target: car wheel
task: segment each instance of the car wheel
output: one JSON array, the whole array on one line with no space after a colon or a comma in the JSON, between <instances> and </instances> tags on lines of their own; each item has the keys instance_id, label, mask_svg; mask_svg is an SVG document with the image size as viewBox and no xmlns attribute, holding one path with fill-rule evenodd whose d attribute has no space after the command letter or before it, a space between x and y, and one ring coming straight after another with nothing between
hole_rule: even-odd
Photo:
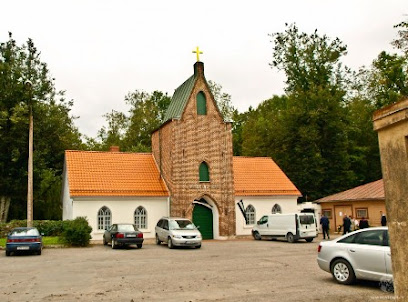
<instances>
[{"instance_id":1,"label":"car wheel","mask_svg":"<svg viewBox=\"0 0 408 302\"><path fill-rule=\"evenodd\" d=\"M306 242L312 242L313 240L313 238L308 238L304 240L306 240Z\"/></svg>"},{"instance_id":2,"label":"car wheel","mask_svg":"<svg viewBox=\"0 0 408 302\"><path fill-rule=\"evenodd\" d=\"M294 237L292 233L288 233L286 237L288 242L290 243L294 243L295 241Z\"/></svg>"},{"instance_id":3,"label":"car wheel","mask_svg":"<svg viewBox=\"0 0 408 302\"><path fill-rule=\"evenodd\" d=\"M37 255L41 255L42 254L42 250L40 249L37 253Z\"/></svg>"},{"instance_id":4,"label":"car wheel","mask_svg":"<svg viewBox=\"0 0 408 302\"><path fill-rule=\"evenodd\" d=\"M137 244L137 246L140 250L142 248L142 244Z\"/></svg>"},{"instance_id":5,"label":"car wheel","mask_svg":"<svg viewBox=\"0 0 408 302\"><path fill-rule=\"evenodd\" d=\"M114 240L112 237L111 245L112 249L115 249L116 247L116 245Z\"/></svg>"},{"instance_id":6,"label":"car wheel","mask_svg":"<svg viewBox=\"0 0 408 302\"><path fill-rule=\"evenodd\" d=\"M170 237L168 239L168 247L169 249L173 249L174 247L174 246Z\"/></svg>"},{"instance_id":7,"label":"car wheel","mask_svg":"<svg viewBox=\"0 0 408 302\"><path fill-rule=\"evenodd\" d=\"M355 280L355 275L353 270L351 266L348 261L342 259L338 259L333 263L331 271L334 278L338 283L343 284L352 284Z\"/></svg>"},{"instance_id":8,"label":"car wheel","mask_svg":"<svg viewBox=\"0 0 408 302\"><path fill-rule=\"evenodd\" d=\"M107 242L104 235L103 237L103 245L107 245Z\"/></svg>"},{"instance_id":9,"label":"car wheel","mask_svg":"<svg viewBox=\"0 0 408 302\"><path fill-rule=\"evenodd\" d=\"M200 249L201 248L201 244L195 247L196 249Z\"/></svg>"},{"instance_id":10,"label":"car wheel","mask_svg":"<svg viewBox=\"0 0 408 302\"><path fill-rule=\"evenodd\" d=\"M10 256L11 254L11 252L6 250L6 256Z\"/></svg>"},{"instance_id":11,"label":"car wheel","mask_svg":"<svg viewBox=\"0 0 408 302\"><path fill-rule=\"evenodd\" d=\"M159 245L161 244L161 242L157 234L156 235L156 244Z\"/></svg>"},{"instance_id":12,"label":"car wheel","mask_svg":"<svg viewBox=\"0 0 408 302\"><path fill-rule=\"evenodd\" d=\"M254 239L257 240L261 240L262 238L260 234L258 233L260 232L255 231L253 234Z\"/></svg>"}]
</instances>

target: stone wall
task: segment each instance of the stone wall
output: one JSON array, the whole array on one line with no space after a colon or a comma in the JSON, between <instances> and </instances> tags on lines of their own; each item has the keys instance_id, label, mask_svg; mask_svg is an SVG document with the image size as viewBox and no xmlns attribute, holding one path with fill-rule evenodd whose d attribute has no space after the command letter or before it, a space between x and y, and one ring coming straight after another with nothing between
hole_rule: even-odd
<instances>
[{"instance_id":1,"label":"stone wall","mask_svg":"<svg viewBox=\"0 0 408 302\"><path fill-rule=\"evenodd\" d=\"M385 192L387 215L390 239L395 289L395 298L399 301L408 301L408 264L408 157L408 99L374 112L374 129L378 132Z\"/></svg>"}]
</instances>

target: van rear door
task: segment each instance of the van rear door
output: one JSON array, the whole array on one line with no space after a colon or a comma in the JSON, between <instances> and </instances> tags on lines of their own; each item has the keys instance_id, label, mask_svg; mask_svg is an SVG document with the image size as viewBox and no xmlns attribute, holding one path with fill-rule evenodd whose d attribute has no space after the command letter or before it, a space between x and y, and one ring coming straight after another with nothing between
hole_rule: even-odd
<instances>
[{"instance_id":1,"label":"van rear door","mask_svg":"<svg viewBox=\"0 0 408 302\"><path fill-rule=\"evenodd\" d=\"M299 234L300 238L316 237L317 235L316 231L315 218L314 214L308 214L300 214L298 215L299 223Z\"/></svg>"}]
</instances>

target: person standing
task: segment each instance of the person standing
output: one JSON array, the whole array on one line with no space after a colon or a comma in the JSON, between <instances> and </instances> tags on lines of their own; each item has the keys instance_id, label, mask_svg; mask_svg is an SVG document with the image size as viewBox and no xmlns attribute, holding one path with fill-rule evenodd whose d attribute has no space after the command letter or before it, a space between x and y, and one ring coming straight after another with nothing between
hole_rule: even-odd
<instances>
[{"instance_id":1,"label":"person standing","mask_svg":"<svg viewBox=\"0 0 408 302\"><path fill-rule=\"evenodd\" d=\"M351 222L351 221L347 215L345 214L344 218L343 219L343 234L349 233L350 232Z\"/></svg>"},{"instance_id":2,"label":"person standing","mask_svg":"<svg viewBox=\"0 0 408 302\"><path fill-rule=\"evenodd\" d=\"M368 220L365 219L365 217L361 217L363 218L361 219L359 225L360 229L368 228L369 227Z\"/></svg>"},{"instance_id":3,"label":"person standing","mask_svg":"<svg viewBox=\"0 0 408 302\"><path fill-rule=\"evenodd\" d=\"M386 226L387 224L387 219L385 214L381 211L380 210L381 216L381 224L382 226Z\"/></svg>"},{"instance_id":4,"label":"person standing","mask_svg":"<svg viewBox=\"0 0 408 302\"><path fill-rule=\"evenodd\" d=\"M320 220L320 224L322 225L323 237L323 239L326 239L326 234L327 236L327 238L330 239L329 232L329 222L328 218L324 215L325 216L322 216Z\"/></svg>"}]
</instances>

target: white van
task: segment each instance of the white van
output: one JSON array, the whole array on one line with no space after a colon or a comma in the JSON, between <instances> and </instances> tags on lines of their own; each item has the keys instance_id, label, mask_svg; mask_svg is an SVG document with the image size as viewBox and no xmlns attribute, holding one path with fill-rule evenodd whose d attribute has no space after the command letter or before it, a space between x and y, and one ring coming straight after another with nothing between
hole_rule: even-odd
<instances>
[{"instance_id":1,"label":"white van","mask_svg":"<svg viewBox=\"0 0 408 302\"><path fill-rule=\"evenodd\" d=\"M263 216L257 223L252 230L253 239L260 240L264 238L274 239L279 238L285 238L288 242L292 243L300 239L304 239L308 242L312 242L315 237L317 237L317 228L315 216L313 213L293 213L289 214L272 214Z\"/></svg>"}]
</instances>

